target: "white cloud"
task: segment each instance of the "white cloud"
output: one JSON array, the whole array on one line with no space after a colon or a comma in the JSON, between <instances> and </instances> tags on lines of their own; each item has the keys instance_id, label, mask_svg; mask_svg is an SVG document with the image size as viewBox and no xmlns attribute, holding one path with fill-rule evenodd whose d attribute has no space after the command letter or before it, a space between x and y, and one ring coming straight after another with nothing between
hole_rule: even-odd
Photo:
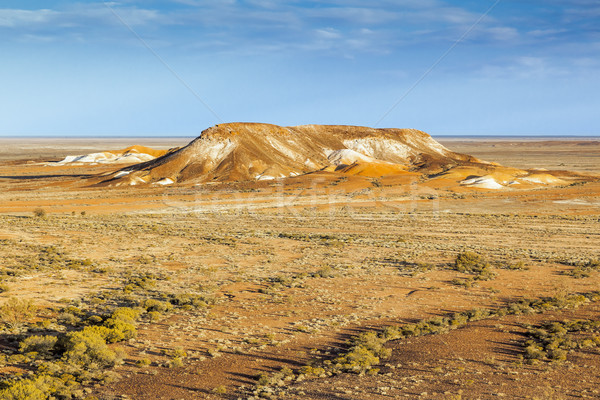
<instances>
[{"instance_id":1,"label":"white cloud","mask_svg":"<svg viewBox=\"0 0 600 400\"><path fill-rule=\"evenodd\" d=\"M337 30L333 28L327 28L323 29L317 29L315 32L318 38L323 39L329 40L333 40L342 38L342 37L341 33Z\"/></svg>"},{"instance_id":2,"label":"white cloud","mask_svg":"<svg viewBox=\"0 0 600 400\"><path fill-rule=\"evenodd\" d=\"M0 9L0 27L6 27L10 28L22 26L41 24L47 23L61 13L47 9L35 10L7 9Z\"/></svg>"},{"instance_id":3,"label":"white cloud","mask_svg":"<svg viewBox=\"0 0 600 400\"><path fill-rule=\"evenodd\" d=\"M456 40L481 17L484 7L476 11L466 6L453 6L449 0L336 0L244 0L167 0L155 2L162 6L151 10L146 2L139 0L121 0L108 3L115 13L148 40L164 40L181 49L197 48L204 52L236 52L255 54L286 51L335 51L339 54L354 53L399 54L406 49L416 45L426 48L438 48ZM77 33L79 39L120 42L124 47L130 44L122 38L128 34L117 17L101 2L75 3L52 10L0 10L0 26L8 29L13 38L53 37L57 41L72 41ZM491 16L485 17L469 35L464 46L477 42L492 46L496 44L522 46L537 42L548 41L566 32L560 27L550 29L547 25L527 26L528 17L517 20ZM169 28L174 26L185 28L185 35Z\"/></svg>"},{"instance_id":4,"label":"white cloud","mask_svg":"<svg viewBox=\"0 0 600 400\"><path fill-rule=\"evenodd\" d=\"M552 37L568 31L565 29L535 29L537 30L532 30L526 33L529 35L536 38L539 38Z\"/></svg>"},{"instance_id":5,"label":"white cloud","mask_svg":"<svg viewBox=\"0 0 600 400\"><path fill-rule=\"evenodd\" d=\"M474 13L464 9L453 7L444 7L440 8L430 9L420 13L420 15L424 18L435 21L442 21L450 23L455 24L461 25L472 24L480 18L480 14Z\"/></svg>"},{"instance_id":6,"label":"white cloud","mask_svg":"<svg viewBox=\"0 0 600 400\"><path fill-rule=\"evenodd\" d=\"M58 39L54 36L50 35L42 35L26 34L22 36L21 40L25 42L38 43L50 43L58 41L56 40Z\"/></svg>"},{"instance_id":7,"label":"white cloud","mask_svg":"<svg viewBox=\"0 0 600 400\"><path fill-rule=\"evenodd\" d=\"M576 58L572 60L573 65L577 68L586 71L595 71L597 75L600 71L600 61L598 58L590 57L583 57L579 58Z\"/></svg>"},{"instance_id":8,"label":"white cloud","mask_svg":"<svg viewBox=\"0 0 600 400\"><path fill-rule=\"evenodd\" d=\"M495 40L503 42L513 41L518 40L520 36L518 30L514 28L510 27L491 27L486 29L487 33Z\"/></svg>"},{"instance_id":9,"label":"white cloud","mask_svg":"<svg viewBox=\"0 0 600 400\"><path fill-rule=\"evenodd\" d=\"M579 19L583 19L596 18L600 16L600 7L595 0L593 4L585 4L578 7L566 10L566 15L571 18Z\"/></svg>"},{"instance_id":10,"label":"white cloud","mask_svg":"<svg viewBox=\"0 0 600 400\"><path fill-rule=\"evenodd\" d=\"M78 4L59 10L42 9L36 10L6 9L0 9L0 27L11 28L27 34L38 29L47 29L56 30L80 27L95 27L115 23L115 16L111 10L102 3L96 3L86 5ZM132 7L120 7L115 3L106 3L128 24L134 26L143 25L158 21L161 16L156 10L144 9Z\"/></svg>"},{"instance_id":11,"label":"white cloud","mask_svg":"<svg viewBox=\"0 0 600 400\"><path fill-rule=\"evenodd\" d=\"M488 64L483 67L477 75L487 78L502 79L540 79L553 78L570 75L574 72L571 66L559 63L558 60L544 57L522 56L497 64Z\"/></svg>"}]
</instances>

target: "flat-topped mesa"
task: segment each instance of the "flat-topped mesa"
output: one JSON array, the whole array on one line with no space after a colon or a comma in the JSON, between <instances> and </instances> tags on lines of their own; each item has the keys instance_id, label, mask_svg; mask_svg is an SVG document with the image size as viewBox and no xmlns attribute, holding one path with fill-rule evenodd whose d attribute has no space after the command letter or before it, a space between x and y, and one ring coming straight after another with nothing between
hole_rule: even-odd
<instances>
[{"instance_id":1,"label":"flat-topped mesa","mask_svg":"<svg viewBox=\"0 0 600 400\"><path fill-rule=\"evenodd\" d=\"M188 181L203 182L276 179L304 174L347 163L371 163L396 164L395 168L384 170L391 171L413 170L424 167L445 167L468 163L483 163L476 158L450 151L424 132L412 129L379 129L363 127L330 125L308 125L287 127L258 123L226 123L210 127L188 145L151 161L135 165L112 174L104 182L116 185L165 184Z\"/></svg>"}]
</instances>

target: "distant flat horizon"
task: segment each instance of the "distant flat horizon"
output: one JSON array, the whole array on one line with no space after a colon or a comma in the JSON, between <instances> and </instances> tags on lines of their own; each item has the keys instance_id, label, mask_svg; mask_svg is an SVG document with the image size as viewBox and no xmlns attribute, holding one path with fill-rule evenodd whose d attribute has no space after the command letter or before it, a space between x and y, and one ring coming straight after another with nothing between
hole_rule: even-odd
<instances>
[{"instance_id":1,"label":"distant flat horizon","mask_svg":"<svg viewBox=\"0 0 600 400\"><path fill-rule=\"evenodd\" d=\"M200 136L200 134L195 135L178 135L174 136L166 135L126 135L84 136L56 135L55 136L37 135L26 136L20 135L0 135L0 140L6 139L39 140L86 140L121 139L125 140L134 139L149 139L158 140L181 139L194 139ZM529 139L559 140L564 139L600 139L600 135L595 134L557 135L547 135L543 134L537 135L526 134L522 135L504 135L506 134L491 135L487 134L483 135L468 135L446 134L434 134L430 136L435 139L520 139L524 140Z\"/></svg>"}]
</instances>

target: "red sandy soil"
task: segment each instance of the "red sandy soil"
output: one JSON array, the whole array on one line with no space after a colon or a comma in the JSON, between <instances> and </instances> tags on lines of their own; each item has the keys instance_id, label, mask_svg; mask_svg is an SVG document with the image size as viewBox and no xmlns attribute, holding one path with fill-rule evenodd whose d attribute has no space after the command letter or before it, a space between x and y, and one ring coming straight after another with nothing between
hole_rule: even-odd
<instances>
[{"instance_id":1,"label":"red sandy soil","mask_svg":"<svg viewBox=\"0 0 600 400\"><path fill-rule=\"evenodd\" d=\"M550 173L571 180L566 183L494 190L461 186L454 177L430 176L418 170L378 176L322 171L274 181L224 182L198 186L193 182L163 187L155 185L104 187L94 185L114 172L114 166L55 166L22 160L0 161L0 236L4 268L20 263L20 255L34 256L39 246L55 245L75 259L88 259L107 270L101 273L83 269L29 270L4 281L9 290L0 296L31 298L44 309L60 306L61 299L89 300L93 294L108 288L120 289L127 274L146 271L159 272L169 278L157 281L157 293L191 291L213 295L219 301L211 308L165 314L159 321L140 325L137 339L119 345L126 350L125 364L115 369L122 377L116 382L90 388L98 398L161 399L246 398L257 374L288 366L293 369L345 347L345 340L358 332L478 307L497 307L520 298L593 291L600 284L597 270L582 280L571 277L565 261L600 258L600 185L591 167L580 171L584 174ZM564 365L518 365L524 324L575 318L598 318L597 303L575 310L480 321L452 333L389 343L393 357L382 362L380 376L343 375L308 380L290 387L289 399L483 398L598 398L599 355L594 351L572 354ZM468 277L449 268L458 253L465 250L476 252L497 265L523 261L529 270L509 270L494 267L497 277L468 288L452 284L453 279ZM520 149L528 156L517 168L543 168L545 160L555 157L567 171L581 159L600 160L598 145L579 146L581 152L557 153L555 144L533 143ZM504 147L492 147L490 143L479 146L483 160L496 161L515 156ZM168 368L169 354L179 347L187 352L183 367ZM402 267L401 261L433 264L430 270L412 272ZM32 218L33 209L41 207L49 214L45 219ZM153 364L147 368L135 367L135 360L149 358ZM332 277L316 275L326 266L332 270ZM226 388L226 395L213 392L219 386ZM0 372L15 373L9 365ZM569 150L578 145L565 142ZM279 277L289 283L277 285Z\"/></svg>"}]
</instances>

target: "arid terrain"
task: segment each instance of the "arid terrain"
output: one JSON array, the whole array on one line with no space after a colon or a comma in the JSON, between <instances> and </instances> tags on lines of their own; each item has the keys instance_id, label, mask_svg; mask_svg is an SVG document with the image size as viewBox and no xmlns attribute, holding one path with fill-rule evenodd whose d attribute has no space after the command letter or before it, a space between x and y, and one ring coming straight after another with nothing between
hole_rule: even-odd
<instances>
[{"instance_id":1,"label":"arid terrain","mask_svg":"<svg viewBox=\"0 0 600 400\"><path fill-rule=\"evenodd\" d=\"M330 137L314 127L276 128L262 126L261 142L253 138L253 126L228 125L210 128L208 139L162 139L0 139L0 317L2 324L0 367L0 399L76 398L99 399L496 399L557 399L600 398L600 139L439 139L441 146L417 130L349 132L335 126ZM288 147L282 138L299 131L303 136ZM409 143L409 150L388 151L401 139ZM204 140L230 143L216 152ZM143 161L144 147L159 151ZM130 156L145 162L133 165Z\"/></svg>"}]
</instances>

